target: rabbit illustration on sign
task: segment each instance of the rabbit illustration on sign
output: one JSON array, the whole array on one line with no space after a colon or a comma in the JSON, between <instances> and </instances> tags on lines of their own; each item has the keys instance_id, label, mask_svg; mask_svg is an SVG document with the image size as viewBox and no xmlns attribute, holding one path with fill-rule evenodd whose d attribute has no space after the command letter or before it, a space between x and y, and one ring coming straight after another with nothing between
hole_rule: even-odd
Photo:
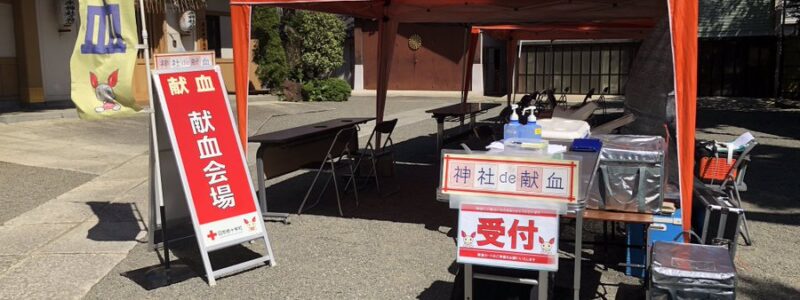
<instances>
[{"instance_id":1,"label":"rabbit illustration on sign","mask_svg":"<svg viewBox=\"0 0 800 300\"><path fill-rule=\"evenodd\" d=\"M256 230L256 226L257 218L254 216L251 221L249 221L246 219L244 219L244 223L248 228L250 231L254 231Z\"/></svg>"},{"instance_id":2,"label":"rabbit illustration on sign","mask_svg":"<svg viewBox=\"0 0 800 300\"><path fill-rule=\"evenodd\" d=\"M461 234L463 242L463 246L466 247L472 247L473 245L474 240L476 236L476 233L474 232L469 235L468 235L463 231L461 231Z\"/></svg>"},{"instance_id":3,"label":"rabbit illustration on sign","mask_svg":"<svg viewBox=\"0 0 800 300\"><path fill-rule=\"evenodd\" d=\"M118 70L116 70L109 75L106 83L99 83L97 76L92 72L90 72L90 81L93 88L94 88L97 100L103 104L95 108L96 113L101 113L107 111L119 111L121 107L116 101L116 96L113 89L116 85L118 81Z\"/></svg>"},{"instance_id":4,"label":"rabbit illustration on sign","mask_svg":"<svg viewBox=\"0 0 800 300\"><path fill-rule=\"evenodd\" d=\"M555 240L555 238L551 238L546 244L545 239L540 236L539 238L539 242L541 246L542 252L542 253L547 254L553 254L553 248Z\"/></svg>"}]
</instances>

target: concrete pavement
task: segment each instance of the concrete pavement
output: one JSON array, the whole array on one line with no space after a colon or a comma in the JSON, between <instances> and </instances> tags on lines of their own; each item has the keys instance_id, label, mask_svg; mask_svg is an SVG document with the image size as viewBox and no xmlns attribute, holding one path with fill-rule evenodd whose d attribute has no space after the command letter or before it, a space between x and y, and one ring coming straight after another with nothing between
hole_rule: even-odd
<instances>
[{"instance_id":1,"label":"concrete pavement","mask_svg":"<svg viewBox=\"0 0 800 300\"><path fill-rule=\"evenodd\" d=\"M147 191L147 116L143 114L131 118L88 122L57 118L29 121L23 116L7 124L0 124L0 161L4 177L14 177L29 173L18 180L23 186L4 186L7 190L24 195L33 186L51 193L38 194L15 211L7 210L4 224L0 229L0 298L7 299L31 298L36 299L52 298L69 299L81 298L137 245L146 241ZM374 109L362 106L369 100L361 99L362 105L318 103L280 103L268 101L255 101L251 103L250 132L255 133L293 124L265 124L273 117L302 114L313 117L315 113L335 111L338 106L360 106L360 109L346 109L331 114L351 115L374 115ZM47 171L74 178L75 183L63 183L47 177ZM441 100L435 104L419 106L425 110L442 104ZM248 157L252 163L255 147L251 147ZM12 197L4 197L3 202L14 202ZM67 191L59 191L64 186L75 187ZM388 117L410 116L407 112ZM37 176L48 180L36 182ZM46 187L56 185L52 190Z\"/></svg>"},{"instance_id":2,"label":"concrete pavement","mask_svg":"<svg viewBox=\"0 0 800 300\"><path fill-rule=\"evenodd\" d=\"M146 118L138 116L130 119L93 122L83 122L76 120L50 120L0 125L0 158L7 162L39 169L45 168L50 172L67 172L77 178L91 179L42 203L6 221L0 228L0 255L5 263L0 274L0 298L18 299L22 298L41 299L50 298L73 299L80 298L103 276L121 260L143 235L141 217L122 218L115 216L117 206L131 207L130 211L145 209L146 191L145 181L147 165L146 138L142 129ZM27 176L20 179L28 183L35 183L41 189L59 189L62 184L57 181L40 181L38 176ZM18 192L31 187L19 186L10 189Z\"/></svg>"}]
</instances>

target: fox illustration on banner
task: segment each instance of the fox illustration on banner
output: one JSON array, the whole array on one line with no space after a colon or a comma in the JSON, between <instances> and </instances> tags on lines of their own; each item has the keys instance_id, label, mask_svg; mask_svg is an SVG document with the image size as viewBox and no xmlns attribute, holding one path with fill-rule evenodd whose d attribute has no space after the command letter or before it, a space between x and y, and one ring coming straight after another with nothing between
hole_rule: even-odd
<instances>
[{"instance_id":1,"label":"fox illustration on banner","mask_svg":"<svg viewBox=\"0 0 800 300\"><path fill-rule=\"evenodd\" d=\"M135 102L133 92L133 74L136 62L138 38L135 17L134 1L116 0L81 0L79 3L80 27L70 63L71 75L71 97L78 110L79 116L83 119L100 119L106 117L131 114L141 109Z\"/></svg>"}]
</instances>

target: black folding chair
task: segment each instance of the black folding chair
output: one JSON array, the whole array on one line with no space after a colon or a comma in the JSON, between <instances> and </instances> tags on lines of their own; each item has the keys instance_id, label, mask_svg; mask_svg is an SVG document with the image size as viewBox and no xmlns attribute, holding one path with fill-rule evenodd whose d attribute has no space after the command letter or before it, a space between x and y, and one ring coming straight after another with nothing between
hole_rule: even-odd
<instances>
[{"instance_id":1,"label":"black folding chair","mask_svg":"<svg viewBox=\"0 0 800 300\"><path fill-rule=\"evenodd\" d=\"M587 103L593 96L595 92L595 88L591 88L587 94L586 95L582 102L582 105Z\"/></svg>"},{"instance_id":2,"label":"black folding chair","mask_svg":"<svg viewBox=\"0 0 800 300\"><path fill-rule=\"evenodd\" d=\"M547 109L551 109L551 110L556 108L558 104L558 102L555 97L554 92L555 94L555 89L549 89L545 91L546 97L550 107ZM569 90L569 87L567 87L566 90Z\"/></svg>"},{"instance_id":3,"label":"black folding chair","mask_svg":"<svg viewBox=\"0 0 800 300\"><path fill-rule=\"evenodd\" d=\"M606 104L605 95L609 93L609 91L610 87L606 86L608 87L604 87L601 92L597 101L599 105L600 104L602 106L603 114L604 116L606 113Z\"/></svg>"},{"instance_id":4,"label":"black folding chair","mask_svg":"<svg viewBox=\"0 0 800 300\"><path fill-rule=\"evenodd\" d=\"M567 106L568 101L567 100L567 95L570 91L570 87L565 87L562 94L559 98L557 102L561 104L566 108Z\"/></svg>"},{"instance_id":5,"label":"black folding chair","mask_svg":"<svg viewBox=\"0 0 800 300\"><path fill-rule=\"evenodd\" d=\"M726 175L724 181L717 183L713 181L705 184L715 192L727 195L731 199L735 200L737 208L742 208L740 192L747 190L747 186L744 182L744 177L750 162L750 153L758 143L755 141L751 141L746 145L744 150L739 154L737 159ZM746 245L752 245L752 241L747 224L746 213L742 212L742 234ZM733 151L731 148L729 151Z\"/></svg>"},{"instance_id":6,"label":"black folding chair","mask_svg":"<svg viewBox=\"0 0 800 300\"><path fill-rule=\"evenodd\" d=\"M319 167L314 179L305 196L298 210L298 215L302 213L305 205L319 178L322 173L329 173L330 176L322 188L322 190L319 194L316 201L310 208L318 204L330 184L332 179L335 188L338 208L340 216L344 216L341 205L341 198L337 178L337 169L344 169L349 171L350 178L345 186L345 192L352 181L354 189L354 195L357 207L358 205L358 196L356 184L354 177L355 172L356 158L351 152L357 145L358 140L357 133L357 128L354 126L342 129L335 136Z\"/></svg>"},{"instance_id":7,"label":"black folding chair","mask_svg":"<svg viewBox=\"0 0 800 300\"><path fill-rule=\"evenodd\" d=\"M585 105L593 96L595 92L595 88L591 88L587 94L586 95L581 104L575 105L569 108L573 109L577 109Z\"/></svg>"},{"instance_id":8,"label":"black folding chair","mask_svg":"<svg viewBox=\"0 0 800 300\"><path fill-rule=\"evenodd\" d=\"M358 161L356 165L356 171L364 159L369 160L371 169L366 178L374 178L374 179L378 193L380 194L380 186L377 166L380 159L388 156L391 160L391 172L394 174L396 164L393 149L393 141L391 136L399 119L394 119L392 120L384 121L376 124L373 131L370 136L364 150L360 153ZM378 134L384 135L384 141L380 148L376 148L374 145L374 137ZM355 177L351 177L351 180L355 181Z\"/></svg>"}]
</instances>

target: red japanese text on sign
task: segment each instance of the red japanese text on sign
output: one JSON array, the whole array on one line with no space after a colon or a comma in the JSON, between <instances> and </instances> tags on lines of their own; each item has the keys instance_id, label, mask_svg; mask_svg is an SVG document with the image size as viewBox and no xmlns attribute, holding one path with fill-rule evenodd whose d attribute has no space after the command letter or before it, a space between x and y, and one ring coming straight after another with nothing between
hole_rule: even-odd
<instances>
[{"instance_id":1,"label":"red japanese text on sign","mask_svg":"<svg viewBox=\"0 0 800 300\"><path fill-rule=\"evenodd\" d=\"M533 209L529 208L468 204L462 204L459 216L458 262L493 266L543 270L557 270L558 264L557 242L558 230L558 216L554 210Z\"/></svg>"},{"instance_id":2,"label":"red japanese text on sign","mask_svg":"<svg viewBox=\"0 0 800 300\"><path fill-rule=\"evenodd\" d=\"M173 141L173 146L178 158L186 188L185 192L190 198L201 230L206 239L206 245L212 245L239 238L246 235L259 233L262 229L254 219L258 214L252 187L227 100L226 91L215 68L195 71L173 72L159 74L156 78L168 127Z\"/></svg>"}]
</instances>

